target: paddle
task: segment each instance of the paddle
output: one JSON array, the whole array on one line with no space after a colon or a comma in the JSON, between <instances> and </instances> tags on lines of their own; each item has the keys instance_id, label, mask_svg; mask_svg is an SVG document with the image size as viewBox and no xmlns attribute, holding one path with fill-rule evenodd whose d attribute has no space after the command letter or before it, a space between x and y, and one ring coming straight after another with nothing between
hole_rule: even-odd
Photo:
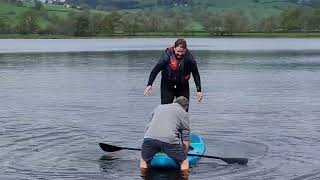
<instances>
[{"instance_id":1,"label":"paddle","mask_svg":"<svg viewBox=\"0 0 320 180\"><path fill-rule=\"evenodd\" d=\"M246 158L227 158L212 156L204 155L192 154L188 154L188 156L195 156L202 157L206 158L219 159L229 164L237 163L243 165L247 164L248 163L248 159ZM103 143L99 143L99 145L103 151L112 152L118 151L121 150L133 150L140 151L142 150L138 148L134 148L122 147L116 146Z\"/></svg>"}]
</instances>

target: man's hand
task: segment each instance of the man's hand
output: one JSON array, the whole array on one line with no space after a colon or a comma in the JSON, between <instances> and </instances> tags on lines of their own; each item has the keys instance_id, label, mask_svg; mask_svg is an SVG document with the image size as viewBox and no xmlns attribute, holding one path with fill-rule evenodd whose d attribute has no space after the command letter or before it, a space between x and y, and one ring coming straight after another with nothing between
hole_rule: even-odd
<instances>
[{"instance_id":1,"label":"man's hand","mask_svg":"<svg viewBox=\"0 0 320 180\"><path fill-rule=\"evenodd\" d=\"M198 102L201 102L203 98L203 96L202 92L197 92L197 98Z\"/></svg>"},{"instance_id":2,"label":"man's hand","mask_svg":"<svg viewBox=\"0 0 320 180\"><path fill-rule=\"evenodd\" d=\"M149 96L151 94L152 90L152 85L148 85L145 90L144 92L144 96Z\"/></svg>"},{"instance_id":3,"label":"man's hand","mask_svg":"<svg viewBox=\"0 0 320 180\"><path fill-rule=\"evenodd\" d=\"M189 148L189 141L182 141L183 147L185 154L188 154Z\"/></svg>"}]
</instances>

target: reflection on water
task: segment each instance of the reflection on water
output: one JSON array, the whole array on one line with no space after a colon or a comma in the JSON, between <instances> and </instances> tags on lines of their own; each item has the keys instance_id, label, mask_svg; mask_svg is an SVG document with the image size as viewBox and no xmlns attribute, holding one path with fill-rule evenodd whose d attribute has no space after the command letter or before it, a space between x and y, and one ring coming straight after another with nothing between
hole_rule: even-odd
<instances>
[{"instance_id":1,"label":"reflection on water","mask_svg":"<svg viewBox=\"0 0 320 180\"><path fill-rule=\"evenodd\" d=\"M141 169L141 175L142 179L147 180L156 180L160 179L173 180L188 180L189 178L189 170L179 171L181 170L177 170L159 169L154 169L148 168L150 169Z\"/></svg>"},{"instance_id":2,"label":"reflection on water","mask_svg":"<svg viewBox=\"0 0 320 180\"><path fill-rule=\"evenodd\" d=\"M119 159L117 156L107 155L103 155L99 160L100 165L100 169L103 171L108 173L110 169L111 171L115 166L116 168L117 163Z\"/></svg>"},{"instance_id":3,"label":"reflection on water","mask_svg":"<svg viewBox=\"0 0 320 180\"><path fill-rule=\"evenodd\" d=\"M137 162L129 160L126 160L119 158L119 155L110 153L108 155L104 155L99 159L100 169L103 173L104 174L110 178L110 175L116 173L114 172L124 171L124 169L137 169ZM140 175L142 179L147 180L166 179L171 180L188 180L189 178L189 170L185 171L176 170L172 169L153 169L151 168L147 169L143 169L139 168L141 173Z\"/></svg>"}]
</instances>

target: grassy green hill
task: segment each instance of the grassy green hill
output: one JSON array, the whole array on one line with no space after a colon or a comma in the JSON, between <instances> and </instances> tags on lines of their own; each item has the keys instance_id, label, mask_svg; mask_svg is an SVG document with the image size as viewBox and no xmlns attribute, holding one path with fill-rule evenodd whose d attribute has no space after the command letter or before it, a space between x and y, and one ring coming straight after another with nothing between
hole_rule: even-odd
<instances>
[{"instance_id":1,"label":"grassy green hill","mask_svg":"<svg viewBox=\"0 0 320 180\"><path fill-rule=\"evenodd\" d=\"M0 0L0 17L4 17L8 18L12 25L16 24L19 18L22 14L23 13L29 10L34 10L34 3L23 3L22 6L18 6L10 3L4 2ZM83 10L82 10L71 8L64 7L63 5L49 4L43 4L43 7L42 12L38 11L40 13L47 12L48 15L44 16L40 19L41 26L47 24L47 17L53 15L63 18L64 18L70 13L77 13L85 11ZM106 11L94 10L94 9L90 12L101 14L108 14L108 12Z\"/></svg>"},{"instance_id":2,"label":"grassy green hill","mask_svg":"<svg viewBox=\"0 0 320 180\"><path fill-rule=\"evenodd\" d=\"M177 35L178 33L205 34L216 35L231 34L235 32L278 32L282 31L301 32L315 32L319 31L319 27L320 10L309 5L300 4L293 0L147 0L80 0L69 0L65 2L75 8L69 8L62 5L52 4L44 4L25 2L21 3L16 0L0 0L0 34L12 34L17 33L25 35L28 34L48 34L72 36L109 35L137 35L141 33L145 35L160 34L172 34Z\"/></svg>"},{"instance_id":3,"label":"grassy green hill","mask_svg":"<svg viewBox=\"0 0 320 180\"><path fill-rule=\"evenodd\" d=\"M192 9L198 9L207 10L211 12L216 14L220 14L229 11L240 11L244 12L249 15L254 14L259 17L263 17L268 16L279 14L283 9L287 9L288 7L301 6L303 4L297 4L296 1L288 0L147 0L102 0L68 0L65 2L72 4L87 6L94 8L98 8L122 10L148 10L152 9L156 11L159 10L165 10L184 9L188 11Z\"/></svg>"},{"instance_id":4,"label":"grassy green hill","mask_svg":"<svg viewBox=\"0 0 320 180\"><path fill-rule=\"evenodd\" d=\"M283 10L288 8L291 7L297 6L296 4L288 2L281 1L267 0L253 1L255 0L216 0L214 1L207 1L206 5L211 12L216 12L219 14L221 14L227 11L241 11L248 15L255 15L259 17L263 17L275 15L279 14Z\"/></svg>"},{"instance_id":5,"label":"grassy green hill","mask_svg":"<svg viewBox=\"0 0 320 180\"><path fill-rule=\"evenodd\" d=\"M232 11L239 11L251 17L258 18L266 17L280 14L285 9L292 7L298 6L298 5L289 1L278 0L191 0L184 0L189 3L187 4L178 5L169 0L163 0L163 2L158 0L111 0L98 1L96 0L82 0L85 5L93 8L91 12L106 14L109 12L95 9L94 8L103 6L105 10L118 8L118 11L122 12L151 11L173 11L178 10L182 11L195 12L207 11L213 14L221 14ZM15 23L20 15L24 12L31 9L35 5L31 3L23 3L23 8L0 0L0 16L8 16L11 22ZM44 10L48 12L48 15L56 15L60 17L66 17L70 13L82 12L81 10L64 7L63 5L47 4L43 4ZM66 2L76 5L84 5L77 0L70 0ZM46 21L45 18L42 22ZM194 26L198 26L196 23Z\"/></svg>"}]
</instances>

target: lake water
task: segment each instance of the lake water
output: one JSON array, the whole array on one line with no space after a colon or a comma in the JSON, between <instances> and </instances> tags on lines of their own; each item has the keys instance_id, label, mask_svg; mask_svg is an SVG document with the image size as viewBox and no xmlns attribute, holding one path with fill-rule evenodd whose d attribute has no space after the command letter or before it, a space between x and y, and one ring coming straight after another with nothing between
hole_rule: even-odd
<instances>
[{"instance_id":1,"label":"lake water","mask_svg":"<svg viewBox=\"0 0 320 180\"><path fill-rule=\"evenodd\" d=\"M126 147L140 147L145 128L151 110L160 103L159 75L154 84L154 90L151 96L144 98L143 93L150 71L165 48L173 43L175 39L165 38L161 39L152 38L148 39L85 39L63 40L0 40L0 164L0 179L142 179L139 167L140 152L123 150L115 153L106 153L99 148L98 143L103 142ZM320 179L320 39L235 39L216 39L197 38L187 39L191 51L196 58L202 81L204 99L202 103L196 102L195 86L191 77L191 91L190 114L192 131L203 136L207 145L206 155L226 157L244 157L249 159L248 165L226 165L222 161L203 158L197 166L191 169L188 179L308 179ZM180 176L176 171L154 171L146 177L152 179L174 179Z\"/></svg>"}]
</instances>

